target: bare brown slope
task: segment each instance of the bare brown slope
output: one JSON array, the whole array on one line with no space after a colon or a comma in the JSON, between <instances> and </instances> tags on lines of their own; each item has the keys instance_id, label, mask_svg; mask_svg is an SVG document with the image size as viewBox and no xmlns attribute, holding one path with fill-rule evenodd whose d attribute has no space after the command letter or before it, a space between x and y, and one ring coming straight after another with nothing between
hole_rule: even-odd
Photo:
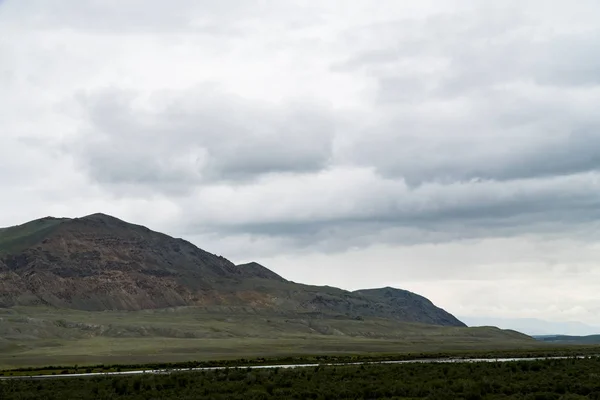
<instances>
[{"instance_id":1,"label":"bare brown slope","mask_svg":"<svg viewBox=\"0 0 600 400\"><path fill-rule=\"evenodd\" d=\"M19 305L42 305L87 310L137 310L184 306L198 306L221 310L225 307L281 314L306 314L316 317L323 315L356 318L367 316L383 317L408 322L421 322L440 325L465 326L460 321L428 302L416 302L406 306L415 308L412 312L400 311L398 303L386 302L363 293L353 293L335 288L302 285L290 282L257 263L236 266L228 260L200 249L185 240L173 238L138 225L134 225L103 214L96 214L82 218L68 219L45 218L16 227L0 229L0 307Z\"/></svg>"}]
</instances>

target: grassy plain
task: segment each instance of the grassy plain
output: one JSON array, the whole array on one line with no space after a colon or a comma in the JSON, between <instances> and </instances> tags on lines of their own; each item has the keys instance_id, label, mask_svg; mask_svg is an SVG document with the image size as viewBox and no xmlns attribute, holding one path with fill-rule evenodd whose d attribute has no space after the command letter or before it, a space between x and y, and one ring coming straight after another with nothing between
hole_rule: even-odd
<instances>
[{"instance_id":1,"label":"grassy plain","mask_svg":"<svg viewBox=\"0 0 600 400\"><path fill-rule=\"evenodd\" d=\"M401 323L377 318L360 320L346 318L264 314L232 310L187 308L132 312L89 312L51 308L31 307L23 308L0 309L0 369L52 365L82 365L166 362L302 355L334 354L407 353L509 349L527 349L545 347L543 344L518 333L489 327L477 328L461 328Z\"/></svg>"}]
</instances>

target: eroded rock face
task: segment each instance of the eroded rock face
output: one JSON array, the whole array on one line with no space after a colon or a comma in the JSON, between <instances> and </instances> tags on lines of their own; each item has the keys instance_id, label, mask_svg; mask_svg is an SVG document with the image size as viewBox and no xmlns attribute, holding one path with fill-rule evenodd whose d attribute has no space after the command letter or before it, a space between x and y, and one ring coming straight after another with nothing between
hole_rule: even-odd
<instances>
[{"instance_id":1,"label":"eroded rock face","mask_svg":"<svg viewBox=\"0 0 600 400\"><path fill-rule=\"evenodd\" d=\"M336 315L354 318L369 316L388 318L404 321L456 326L465 326L461 322L423 297L399 290L391 295L376 291L349 292L335 288L307 286L290 282L257 263L251 263L237 266L225 258L207 252L182 239L176 239L141 226L131 224L103 214L96 214L82 218L68 219L44 218L16 227L0 229L0 307L19 305L45 305L86 310L136 310L184 306L258 308L276 313L306 313Z\"/></svg>"}]
</instances>

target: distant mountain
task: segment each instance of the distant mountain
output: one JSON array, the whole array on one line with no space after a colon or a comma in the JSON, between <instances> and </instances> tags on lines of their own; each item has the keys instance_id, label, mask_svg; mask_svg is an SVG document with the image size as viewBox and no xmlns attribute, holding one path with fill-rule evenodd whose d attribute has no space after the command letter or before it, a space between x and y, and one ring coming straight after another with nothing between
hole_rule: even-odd
<instances>
[{"instance_id":1,"label":"distant mountain","mask_svg":"<svg viewBox=\"0 0 600 400\"><path fill-rule=\"evenodd\" d=\"M307 315L315 319L323 316L357 319L369 317L445 326L465 326L461 321L423 297L403 290L388 288L351 292L331 287L308 286L291 282L257 263L236 265L224 258L205 251L182 239L176 239L139 225L134 225L104 214L94 214L81 218L44 218L13 227L0 229L0 307L25 306L47 306L83 310L139 310L186 306L193 306L223 312L229 310L270 313L281 315Z\"/></svg>"},{"instance_id":2,"label":"distant mountain","mask_svg":"<svg viewBox=\"0 0 600 400\"><path fill-rule=\"evenodd\" d=\"M459 318L469 326L495 326L504 329L512 329L530 335L573 335L577 336L586 335L591 335L600 333L600 327L596 327L579 322L556 322L548 321L532 318L506 318L484 317L470 317L464 316Z\"/></svg>"},{"instance_id":3,"label":"distant mountain","mask_svg":"<svg viewBox=\"0 0 600 400\"><path fill-rule=\"evenodd\" d=\"M540 341L548 343L567 344L579 344L583 345L585 344L589 345L596 344L600 344L600 334L598 335L575 336L565 335L550 335L534 336L534 338Z\"/></svg>"}]
</instances>

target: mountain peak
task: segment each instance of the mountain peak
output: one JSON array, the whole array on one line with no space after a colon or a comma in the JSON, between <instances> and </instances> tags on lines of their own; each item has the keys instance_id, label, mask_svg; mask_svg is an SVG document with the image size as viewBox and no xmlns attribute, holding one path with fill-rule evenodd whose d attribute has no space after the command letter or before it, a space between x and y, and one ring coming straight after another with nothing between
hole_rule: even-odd
<instances>
[{"instance_id":1,"label":"mountain peak","mask_svg":"<svg viewBox=\"0 0 600 400\"><path fill-rule=\"evenodd\" d=\"M98 213L94 213L80 218L84 219L117 219L117 218L107 214L100 212L96 212Z\"/></svg>"},{"instance_id":2,"label":"mountain peak","mask_svg":"<svg viewBox=\"0 0 600 400\"><path fill-rule=\"evenodd\" d=\"M276 280L284 282L286 281L284 278L272 271L267 268L256 262L251 262L242 264L236 266L241 269L244 273L254 277L266 279Z\"/></svg>"},{"instance_id":3,"label":"mountain peak","mask_svg":"<svg viewBox=\"0 0 600 400\"><path fill-rule=\"evenodd\" d=\"M130 224L116 217L103 213L95 213L79 218L75 219L82 220L99 222L108 223L128 224Z\"/></svg>"}]
</instances>

